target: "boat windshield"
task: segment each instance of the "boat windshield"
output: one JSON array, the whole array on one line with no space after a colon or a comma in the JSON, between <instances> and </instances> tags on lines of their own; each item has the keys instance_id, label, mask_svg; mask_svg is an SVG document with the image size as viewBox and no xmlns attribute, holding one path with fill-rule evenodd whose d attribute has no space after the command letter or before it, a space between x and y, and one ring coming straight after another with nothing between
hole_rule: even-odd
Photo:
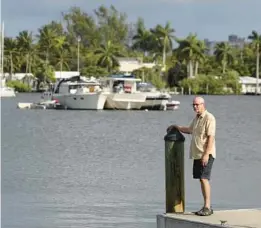
<instances>
[{"instance_id":1,"label":"boat windshield","mask_svg":"<svg viewBox=\"0 0 261 228\"><path fill-rule=\"evenodd\" d=\"M74 89L85 88L89 88L94 86L98 86L98 84L92 83L88 84L73 84L69 85L69 90Z\"/></svg>"},{"instance_id":2,"label":"boat windshield","mask_svg":"<svg viewBox=\"0 0 261 228\"><path fill-rule=\"evenodd\" d=\"M143 92L151 92L156 90L156 87L150 83L140 82L141 83L137 83L137 90Z\"/></svg>"}]
</instances>

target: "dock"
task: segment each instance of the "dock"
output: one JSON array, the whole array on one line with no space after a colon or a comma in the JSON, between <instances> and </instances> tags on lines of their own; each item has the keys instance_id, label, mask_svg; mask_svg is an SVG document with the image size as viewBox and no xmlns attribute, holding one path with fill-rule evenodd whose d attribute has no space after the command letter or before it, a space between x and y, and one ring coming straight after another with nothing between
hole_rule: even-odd
<instances>
[{"instance_id":1,"label":"dock","mask_svg":"<svg viewBox=\"0 0 261 228\"><path fill-rule=\"evenodd\" d=\"M214 211L214 214L210 216L198 216L192 213L187 212L181 213L169 213L157 215L157 228L214 228L218 227L241 228L261 228L261 209L239 209L237 210L232 210Z\"/></svg>"},{"instance_id":2,"label":"dock","mask_svg":"<svg viewBox=\"0 0 261 228\"><path fill-rule=\"evenodd\" d=\"M201 216L194 214L196 213L186 211L185 197L184 152L185 148L184 146L185 138L178 128L172 127L164 137L165 143L165 197L166 201L165 208L165 213L159 214L156 216L157 224L157 228L216 228L220 227L239 228L261 228L261 208L228 210L215 210L214 206L214 213L209 216Z\"/></svg>"}]
</instances>

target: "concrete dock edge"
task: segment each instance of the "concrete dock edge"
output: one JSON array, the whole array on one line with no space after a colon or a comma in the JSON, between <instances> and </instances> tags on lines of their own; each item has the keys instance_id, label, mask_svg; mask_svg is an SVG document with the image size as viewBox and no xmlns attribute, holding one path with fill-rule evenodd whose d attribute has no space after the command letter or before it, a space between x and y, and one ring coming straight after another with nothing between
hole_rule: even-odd
<instances>
[{"instance_id":1,"label":"concrete dock edge","mask_svg":"<svg viewBox=\"0 0 261 228\"><path fill-rule=\"evenodd\" d=\"M157 228L216 228L220 227L241 228L261 228L261 209L239 209L237 210L233 210L215 211L213 215L209 216L198 216L188 212L184 213L170 213L160 214L156 216L157 220Z\"/></svg>"},{"instance_id":2,"label":"concrete dock edge","mask_svg":"<svg viewBox=\"0 0 261 228\"><path fill-rule=\"evenodd\" d=\"M161 215L157 215L157 228L216 228L225 227L221 225L219 225L210 224L206 223L198 222L187 220L176 218L170 217L163 214Z\"/></svg>"}]
</instances>

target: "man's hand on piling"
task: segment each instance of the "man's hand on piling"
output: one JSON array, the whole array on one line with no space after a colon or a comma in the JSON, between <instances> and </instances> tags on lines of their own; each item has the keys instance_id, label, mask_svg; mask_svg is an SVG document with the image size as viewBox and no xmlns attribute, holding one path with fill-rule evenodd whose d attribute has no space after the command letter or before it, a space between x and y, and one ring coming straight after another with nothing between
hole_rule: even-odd
<instances>
[{"instance_id":1,"label":"man's hand on piling","mask_svg":"<svg viewBox=\"0 0 261 228\"><path fill-rule=\"evenodd\" d=\"M173 128L177 128L179 131L179 126L175 125L172 125L167 128L167 132L168 132Z\"/></svg>"}]
</instances>

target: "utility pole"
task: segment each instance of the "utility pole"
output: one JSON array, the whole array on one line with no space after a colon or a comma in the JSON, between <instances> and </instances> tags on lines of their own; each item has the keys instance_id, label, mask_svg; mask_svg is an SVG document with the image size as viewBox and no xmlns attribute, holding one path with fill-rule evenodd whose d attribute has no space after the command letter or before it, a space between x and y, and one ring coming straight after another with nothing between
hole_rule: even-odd
<instances>
[{"instance_id":1,"label":"utility pole","mask_svg":"<svg viewBox=\"0 0 261 228\"><path fill-rule=\"evenodd\" d=\"M79 35L77 38L78 46L77 50L78 48L77 53L77 71L80 72L80 44L81 38Z\"/></svg>"},{"instance_id":2,"label":"utility pole","mask_svg":"<svg viewBox=\"0 0 261 228\"><path fill-rule=\"evenodd\" d=\"M5 23L1 22L1 32L0 36L1 34L0 47L1 51L0 55L1 55L0 60L0 64L1 64L0 69L1 77L0 76L1 81L0 79L1 86L2 88L2 81L4 78L4 69L3 64L4 66L4 24Z\"/></svg>"},{"instance_id":3,"label":"utility pole","mask_svg":"<svg viewBox=\"0 0 261 228\"><path fill-rule=\"evenodd\" d=\"M261 44L257 43L257 49L256 64L256 95L258 94L259 86L259 66L260 52L259 53L260 49L260 45Z\"/></svg>"}]
</instances>

